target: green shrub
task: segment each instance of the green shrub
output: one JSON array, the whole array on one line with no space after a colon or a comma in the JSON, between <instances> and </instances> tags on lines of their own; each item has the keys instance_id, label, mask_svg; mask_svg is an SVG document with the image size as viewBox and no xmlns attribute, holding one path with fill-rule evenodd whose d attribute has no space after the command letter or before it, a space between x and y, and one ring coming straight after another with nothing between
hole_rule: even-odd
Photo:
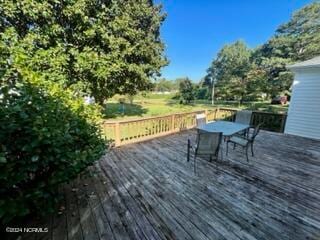
<instances>
[{"instance_id":1,"label":"green shrub","mask_svg":"<svg viewBox=\"0 0 320 240\"><path fill-rule=\"evenodd\" d=\"M100 134L99 125L99 109L94 106L86 106L81 99L75 98L70 91L64 90L57 84L41 81L34 76L26 82L15 78L14 84L1 83L0 92L0 212L1 222L8 222L14 218L24 216L32 212L43 213L52 212L58 199L57 189L61 184L70 180L94 161L100 158L105 148L105 142Z\"/></svg>"},{"instance_id":2,"label":"green shrub","mask_svg":"<svg viewBox=\"0 0 320 240\"><path fill-rule=\"evenodd\" d=\"M187 78L182 80L181 80L179 84L179 89L180 97L180 103L187 104L188 104L195 99L195 96L194 85L191 81L191 80Z\"/></svg>"}]
</instances>

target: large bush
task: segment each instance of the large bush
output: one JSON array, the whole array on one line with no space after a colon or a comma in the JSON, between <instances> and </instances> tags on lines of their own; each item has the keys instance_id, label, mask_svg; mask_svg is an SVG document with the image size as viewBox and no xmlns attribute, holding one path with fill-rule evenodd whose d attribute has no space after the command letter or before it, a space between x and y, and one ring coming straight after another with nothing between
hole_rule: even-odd
<instances>
[{"instance_id":1,"label":"large bush","mask_svg":"<svg viewBox=\"0 0 320 240\"><path fill-rule=\"evenodd\" d=\"M59 85L41 80L34 76L27 80L22 80L19 73L13 75L15 79L1 82L0 93L0 212L1 222L7 222L13 218L27 215L31 212L44 213L52 211L57 200L57 189L63 183L73 178L81 171L102 155L105 145L99 131L99 110L94 106L84 105L82 99L77 99L67 90L63 90Z\"/></svg>"}]
</instances>

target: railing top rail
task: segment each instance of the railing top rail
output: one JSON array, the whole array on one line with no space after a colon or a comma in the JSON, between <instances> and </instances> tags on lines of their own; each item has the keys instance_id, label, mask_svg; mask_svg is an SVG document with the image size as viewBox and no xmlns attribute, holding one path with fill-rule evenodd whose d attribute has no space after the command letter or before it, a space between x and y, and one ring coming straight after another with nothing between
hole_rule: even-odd
<instances>
[{"instance_id":1,"label":"railing top rail","mask_svg":"<svg viewBox=\"0 0 320 240\"><path fill-rule=\"evenodd\" d=\"M106 124L124 123L135 122L156 119L171 117L173 115L187 115L197 113L204 112L207 110L205 109L201 110L200 110L189 112L183 112L171 114L164 115L158 116L147 117L137 118L122 120L106 120L102 122ZM253 113L269 115L284 116L288 115L286 114L288 113L276 113L261 111L252 111ZM240 109L231 108L219 107L221 108L206 109L209 111L213 111L217 109L229 111L237 111Z\"/></svg>"},{"instance_id":2,"label":"railing top rail","mask_svg":"<svg viewBox=\"0 0 320 240\"><path fill-rule=\"evenodd\" d=\"M218 107L219 110L224 110L235 111L239 111L239 109L233 108L222 107Z\"/></svg>"},{"instance_id":3,"label":"railing top rail","mask_svg":"<svg viewBox=\"0 0 320 240\"><path fill-rule=\"evenodd\" d=\"M287 115L287 113L283 112L285 113L275 113L271 112L259 111L253 111L253 113L263 114L270 115L277 115L278 116Z\"/></svg>"},{"instance_id":4,"label":"railing top rail","mask_svg":"<svg viewBox=\"0 0 320 240\"><path fill-rule=\"evenodd\" d=\"M197 113L201 112L205 112L205 109L201 110L200 110L189 112L185 112L170 114L157 116L149 117L136 118L132 119L122 120L107 120L103 121L103 123L110 124L119 123L123 123L134 122L148 120L156 119L170 117L173 115L185 115Z\"/></svg>"},{"instance_id":5,"label":"railing top rail","mask_svg":"<svg viewBox=\"0 0 320 240\"><path fill-rule=\"evenodd\" d=\"M252 113L257 113L269 115L280 115L278 116L282 115L286 115L288 114L284 112L282 113L269 112L263 111L253 110ZM221 107L218 109L223 110L228 110L235 111L239 111L239 109L233 108Z\"/></svg>"}]
</instances>

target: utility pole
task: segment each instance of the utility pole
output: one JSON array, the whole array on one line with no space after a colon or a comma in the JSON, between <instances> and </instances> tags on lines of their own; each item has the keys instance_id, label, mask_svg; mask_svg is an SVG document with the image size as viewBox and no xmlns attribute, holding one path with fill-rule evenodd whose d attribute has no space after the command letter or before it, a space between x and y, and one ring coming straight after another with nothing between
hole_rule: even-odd
<instances>
[{"instance_id":1,"label":"utility pole","mask_svg":"<svg viewBox=\"0 0 320 240\"><path fill-rule=\"evenodd\" d=\"M213 98L211 100L213 106L214 104L214 78L212 78L212 94L211 98Z\"/></svg>"}]
</instances>

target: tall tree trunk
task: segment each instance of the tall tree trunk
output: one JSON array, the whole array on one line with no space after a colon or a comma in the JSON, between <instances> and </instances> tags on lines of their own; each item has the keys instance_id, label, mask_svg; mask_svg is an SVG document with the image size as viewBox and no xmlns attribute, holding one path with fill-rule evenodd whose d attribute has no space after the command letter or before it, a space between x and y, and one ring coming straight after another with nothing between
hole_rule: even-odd
<instances>
[{"instance_id":1,"label":"tall tree trunk","mask_svg":"<svg viewBox=\"0 0 320 240\"><path fill-rule=\"evenodd\" d=\"M244 101L244 93L242 93L240 99L240 105L242 105Z\"/></svg>"}]
</instances>

